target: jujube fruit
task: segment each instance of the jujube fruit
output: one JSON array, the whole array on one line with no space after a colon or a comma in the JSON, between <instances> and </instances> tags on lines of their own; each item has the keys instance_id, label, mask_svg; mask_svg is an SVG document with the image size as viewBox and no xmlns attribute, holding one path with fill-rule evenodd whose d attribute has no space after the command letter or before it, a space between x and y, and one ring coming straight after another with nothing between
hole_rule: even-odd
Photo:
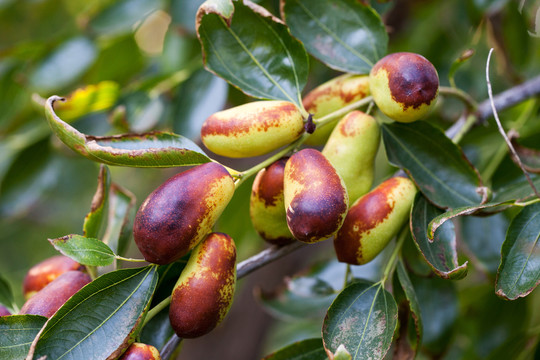
<instances>
[{"instance_id":1,"label":"jujube fruit","mask_svg":"<svg viewBox=\"0 0 540 360\"><path fill-rule=\"evenodd\" d=\"M265 154L282 146L290 143L301 136L304 130L303 116L294 104L284 101L256 101L215 113L204 121L201 131L201 138L206 147L216 154L233 158L250 157Z\"/></svg>"},{"instance_id":2,"label":"jujube fruit","mask_svg":"<svg viewBox=\"0 0 540 360\"><path fill-rule=\"evenodd\" d=\"M412 53L402 52L388 55L377 62L373 67L369 76L369 84L371 93L378 108L389 117L399 122L412 122L423 117L436 102L439 86L439 81L436 69L427 59L420 55Z\"/></svg>"},{"instance_id":3,"label":"jujube fruit","mask_svg":"<svg viewBox=\"0 0 540 360\"><path fill-rule=\"evenodd\" d=\"M74 260L66 256L58 255L47 259L33 266L26 275L23 282L23 293L26 299L30 298L34 294L42 289L48 284L62 274L68 271L75 270L81 271L85 267Z\"/></svg>"},{"instance_id":4,"label":"jujube fruit","mask_svg":"<svg viewBox=\"0 0 540 360\"><path fill-rule=\"evenodd\" d=\"M158 350L154 346L141 343L133 343L119 359L120 360L162 360Z\"/></svg>"},{"instance_id":5,"label":"jujube fruit","mask_svg":"<svg viewBox=\"0 0 540 360\"><path fill-rule=\"evenodd\" d=\"M368 96L370 92L369 87L369 79L367 75L357 75L345 74L320 85L308 93L303 99L303 105L308 112L314 115L316 119L322 117L360 100ZM340 118L336 118L323 126L317 128L313 134L304 142L308 145L317 146L325 143Z\"/></svg>"},{"instance_id":6,"label":"jujube fruit","mask_svg":"<svg viewBox=\"0 0 540 360\"><path fill-rule=\"evenodd\" d=\"M182 338L195 338L206 334L215 328L223 319L231 306L234 294L236 281L236 249L233 239L225 233L211 233L194 249L188 261L173 290L169 312L169 317L171 325L177 335Z\"/></svg>"},{"instance_id":7,"label":"jujube fruit","mask_svg":"<svg viewBox=\"0 0 540 360\"><path fill-rule=\"evenodd\" d=\"M334 238L334 247L339 261L355 265L361 265L370 261L380 253L401 228L408 218L415 195L417 191L413 182L407 178L401 177L394 177L385 181L359 199L352 205L342 226Z\"/></svg>"},{"instance_id":8,"label":"jujube fruit","mask_svg":"<svg viewBox=\"0 0 540 360\"><path fill-rule=\"evenodd\" d=\"M283 187L284 171L287 159L283 158L275 162L266 168L259 171L253 183L250 201L250 216L255 229L263 239L272 244L281 245L292 242L294 238L287 225L284 201Z\"/></svg>"},{"instance_id":9,"label":"jujube fruit","mask_svg":"<svg viewBox=\"0 0 540 360\"><path fill-rule=\"evenodd\" d=\"M85 273L78 271L69 271L62 274L46 286L25 302L20 311L19 314L28 314L39 315L47 317L51 317L66 301L83 287L91 282L91 278Z\"/></svg>"},{"instance_id":10,"label":"jujube fruit","mask_svg":"<svg viewBox=\"0 0 540 360\"><path fill-rule=\"evenodd\" d=\"M349 204L353 203L361 196L369 191L373 182L374 166L374 162L380 142L380 130L377 121L371 116L359 111L353 111L342 118L334 129L323 150L322 153L332 164L345 183L349 197Z\"/></svg>"},{"instance_id":11,"label":"jujube fruit","mask_svg":"<svg viewBox=\"0 0 540 360\"><path fill-rule=\"evenodd\" d=\"M344 220L348 207L348 195L343 181L329 161L319 151L312 149L304 149L292 155L286 164L284 176L284 200L288 227L295 238L303 242L312 243L329 238L339 229Z\"/></svg>"},{"instance_id":12,"label":"jujube fruit","mask_svg":"<svg viewBox=\"0 0 540 360\"><path fill-rule=\"evenodd\" d=\"M142 204L137 212L133 229L134 239L139 249L147 261L158 264L167 264L177 260L187 253L194 247L208 234L234 194L234 181L225 168L219 164L211 162L200 165L176 175L167 180L150 194Z\"/></svg>"}]
</instances>

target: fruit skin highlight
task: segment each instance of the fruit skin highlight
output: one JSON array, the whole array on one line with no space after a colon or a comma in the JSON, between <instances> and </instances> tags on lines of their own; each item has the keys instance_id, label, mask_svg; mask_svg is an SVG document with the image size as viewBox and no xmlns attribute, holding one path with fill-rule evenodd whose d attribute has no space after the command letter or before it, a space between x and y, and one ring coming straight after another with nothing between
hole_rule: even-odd
<instances>
[{"instance_id":1,"label":"fruit skin highlight","mask_svg":"<svg viewBox=\"0 0 540 360\"><path fill-rule=\"evenodd\" d=\"M398 232L409 217L410 211L417 191L415 185L410 179L403 177L393 177L383 182L377 187L359 199L352 205L342 226L334 238L334 247L339 261L354 265L361 265L370 261L378 255Z\"/></svg>"},{"instance_id":2,"label":"fruit skin highlight","mask_svg":"<svg viewBox=\"0 0 540 360\"><path fill-rule=\"evenodd\" d=\"M259 171L253 183L250 201L250 215L252 223L255 229L264 240L273 245L284 245L295 240L287 225L284 201L284 188L283 184L284 172L287 158L283 158L278 160L266 168Z\"/></svg>"},{"instance_id":3,"label":"fruit skin highlight","mask_svg":"<svg viewBox=\"0 0 540 360\"><path fill-rule=\"evenodd\" d=\"M304 131L304 124L302 114L293 103L282 101L256 101L215 113L206 119L201 129L201 138L206 147L216 154L233 158L251 157L265 154L290 143L300 137Z\"/></svg>"},{"instance_id":4,"label":"fruit skin highlight","mask_svg":"<svg viewBox=\"0 0 540 360\"><path fill-rule=\"evenodd\" d=\"M145 259L150 262L163 265L176 261L186 254L200 242L210 231L232 197L235 189L233 179L222 165L211 162L200 165L176 175L167 180L147 197L136 214L133 231L135 242Z\"/></svg>"},{"instance_id":5,"label":"fruit skin highlight","mask_svg":"<svg viewBox=\"0 0 540 360\"><path fill-rule=\"evenodd\" d=\"M169 317L171 325L177 335L182 338L195 338L207 334L217 326L225 317L233 301L236 282L236 249L233 239L225 233L211 233L194 249L188 261L173 290L169 312Z\"/></svg>"},{"instance_id":6,"label":"fruit skin highlight","mask_svg":"<svg viewBox=\"0 0 540 360\"><path fill-rule=\"evenodd\" d=\"M366 75L357 75L345 74L332 79L310 91L303 99L303 104L307 112L314 114L314 118L317 119L329 114L366 97L370 94L369 83L369 77ZM317 128L313 134L305 141L305 145L317 146L324 145L339 120L339 117L325 125Z\"/></svg>"},{"instance_id":7,"label":"fruit skin highlight","mask_svg":"<svg viewBox=\"0 0 540 360\"><path fill-rule=\"evenodd\" d=\"M378 108L389 117L398 122L412 122L424 117L436 102L439 88L439 81L436 69L427 59L420 55L412 53L401 52L385 56L374 65L369 76L369 84L371 93Z\"/></svg>"},{"instance_id":8,"label":"fruit skin highlight","mask_svg":"<svg viewBox=\"0 0 540 360\"><path fill-rule=\"evenodd\" d=\"M75 270L80 271L84 270L84 266L83 266L74 260L66 256L58 255L47 259L33 266L26 275L23 282L23 292L25 299L28 299L62 274L68 271Z\"/></svg>"},{"instance_id":9,"label":"fruit skin highlight","mask_svg":"<svg viewBox=\"0 0 540 360\"><path fill-rule=\"evenodd\" d=\"M353 203L361 196L368 192L372 186L374 173L374 163L380 141L380 130L377 121L372 117L360 111L353 111L342 118L334 129L323 150L322 153L332 164L345 183L349 197L349 204Z\"/></svg>"},{"instance_id":10,"label":"fruit skin highlight","mask_svg":"<svg viewBox=\"0 0 540 360\"><path fill-rule=\"evenodd\" d=\"M348 196L345 184L332 165L319 151L312 149L304 149L292 155L286 164L284 176L284 200L288 227L295 238L300 241L308 243L314 243L331 237L339 229L343 222L348 208Z\"/></svg>"},{"instance_id":11,"label":"fruit skin highlight","mask_svg":"<svg viewBox=\"0 0 540 360\"><path fill-rule=\"evenodd\" d=\"M26 314L39 315L47 317L51 317L66 301L83 287L91 282L91 278L85 273L78 271L69 271L62 274L29 299L22 307L19 314Z\"/></svg>"},{"instance_id":12,"label":"fruit skin highlight","mask_svg":"<svg viewBox=\"0 0 540 360\"><path fill-rule=\"evenodd\" d=\"M153 346L141 343L133 343L127 350L118 360L162 360L158 350Z\"/></svg>"}]
</instances>

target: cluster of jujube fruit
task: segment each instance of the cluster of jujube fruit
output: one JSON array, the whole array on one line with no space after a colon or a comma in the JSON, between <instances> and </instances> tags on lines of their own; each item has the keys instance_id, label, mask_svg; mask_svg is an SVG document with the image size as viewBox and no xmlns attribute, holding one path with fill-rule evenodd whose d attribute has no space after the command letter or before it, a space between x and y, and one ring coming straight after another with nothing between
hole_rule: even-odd
<instances>
[{"instance_id":1,"label":"cluster of jujube fruit","mask_svg":"<svg viewBox=\"0 0 540 360\"><path fill-rule=\"evenodd\" d=\"M333 237L338 260L350 264L364 264L372 260L399 231L408 217L416 190L414 183L406 177L391 177L370 191L374 177L374 162L380 140L379 125L373 117L360 111L351 111L343 117L330 121L305 138L305 144L313 146L324 145L322 152L312 148L305 148L278 160L258 172L253 183L250 204L250 216L256 231L270 244L281 246L297 240L307 243L314 243ZM191 252L189 259L172 292L169 316L172 328L180 338L194 338L210 332L225 316L232 303L236 280L236 249L233 239L226 234L211 232L214 225L233 196L235 189L235 180L226 167L216 162L208 162L173 176L152 192L141 205L135 217L133 232L135 243L147 262L163 265L174 262ZM371 95L380 110L395 121L410 122L423 116L435 102L438 92L438 76L432 64L420 55L406 53L390 54L378 62L369 75L343 75L317 87L304 97L303 106L316 120ZM201 129L202 142L214 153L233 158L263 155L293 142L303 136L306 122L301 112L294 104L284 101L257 101L215 113L206 120ZM24 282L24 292L27 300L19 313L52 316L68 298L91 281L81 265L64 256L57 256L40 263L30 270ZM156 349L143 344L133 344L123 356L125 360L146 352L146 359L160 359ZM9 314L5 308L0 307L0 315Z\"/></svg>"}]
</instances>

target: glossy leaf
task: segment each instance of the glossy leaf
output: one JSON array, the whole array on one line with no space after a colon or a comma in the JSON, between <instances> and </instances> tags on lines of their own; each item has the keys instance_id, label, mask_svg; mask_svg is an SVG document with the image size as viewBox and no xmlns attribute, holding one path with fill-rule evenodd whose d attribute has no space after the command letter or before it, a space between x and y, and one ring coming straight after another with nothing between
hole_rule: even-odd
<instances>
[{"instance_id":1,"label":"glossy leaf","mask_svg":"<svg viewBox=\"0 0 540 360\"><path fill-rule=\"evenodd\" d=\"M232 1L207 1L201 6L197 15L197 33L201 42L206 67L247 94L257 98L291 101L302 109L301 92L307 80L308 70L308 58L302 43L292 37L287 27L263 8L247 0L243 4L239 1L234 2L234 16L232 10Z\"/></svg>"},{"instance_id":2,"label":"glossy leaf","mask_svg":"<svg viewBox=\"0 0 540 360\"><path fill-rule=\"evenodd\" d=\"M480 264L480 268L491 274L495 274L500 263L501 255L501 249L509 223L504 214L499 213L491 216L483 217L466 216L461 219L462 240L473 255Z\"/></svg>"},{"instance_id":3,"label":"glossy leaf","mask_svg":"<svg viewBox=\"0 0 540 360\"><path fill-rule=\"evenodd\" d=\"M105 216L105 208L108 198L110 183L110 173L108 169L105 165L101 165L98 177L98 186L92 200L90 212L86 215L83 226L83 235L89 238L97 238Z\"/></svg>"},{"instance_id":4,"label":"glossy leaf","mask_svg":"<svg viewBox=\"0 0 540 360\"><path fill-rule=\"evenodd\" d=\"M220 78L204 70L199 70L183 84L179 91L175 102L174 113L174 131L191 139L196 139L200 138L200 133L203 122L211 115L216 112L223 109L227 100L228 86L226 82Z\"/></svg>"},{"instance_id":5,"label":"glossy leaf","mask_svg":"<svg viewBox=\"0 0 540 360\"><path fill-rule=\"evenodd\" d=\"M506 237L502 247L502 257L498 272L496 284L496 294L502 297L511 300L526 296L536 288L540 282L540 204L536 203L526 207L514 217L509 226Z\"/></svg>"},{"instance_id":6,"label":"glossy leaf","mask_svg":"<svg viewBox=\"0 0 540 360\"><path fill-rule=\"evenodd\" d=\"M106 266L112 264L115 258L114 252L105 244L99 240L94 238L89 238L78 235L68 235L63 237L49 240L54 247L64 255L69 257L81 264L92 266Z\"/></svg>"},{"instance_id":7,"label":"glossy leaf","mask_svg":"<svg viewBox=\"0 0 540 360\"><path fill-rule=\"evenodd\" d=\"M322 334L325 349L334 354L342 343L348 352L353 355L352 360L369 359L383 359L390 347L397 324L397 305L391 294L386 291L380 283L375 284L359 282L350 285L341 292L329 308L323 324Z\"/></svg>"},{"instance_id":8,"label":"glossy leaf","mask_svg":"<svg viewBox=\"0 0 540 360\"><path fill-rule=\"evenodd\" d=\"M326 360L327 356L323 346L322 339L308 339L297 342L287 346L263 358L263 360Z\"/></svg>"},{"instance_id":9,"label":"glossy leaf","mask_svg":"<svg viewBox=\"0 0 540 360\"><path fill-rule=\"evenodd\" d=\"M389 161L393 164L406 170L411 176L424 195L433 203L442 208L454 208L464 206L480 205L483 201L480 191L482 185L476 171L466 159L460 148L445 136L443 132L426 122L422 121L418 121L409 124L395 123L381 125L383 139Z\"/></svg>"},{"instance_id":10,"label":"glossy leaf","mask_svg":"<svg viewBox=\"0 0 540 360\"><path fill-rule=\"evenodd\" d=\"M131 224L135 214L135 195L129 191L114 183L110 186L109 201L109 206L107 226L105 233L103 237L103 242L116 254L123 256L127 250L132 232Z\"/></svg>"},{"instance_id":11,"label":"glossy leaf","mask_svg":"<svg viewBox=\"0 0 540 360\"><path fill-rule=\"evenodd\" d=\"M413 284L417 297L423 322L423 348L428 349L430 353L439 354L443 352L449 345L449 339L452 333L454 325L458 316L458 297L454 282L448 281L437 277L429 278L423 278L411 275L411 280Z\"/></svg>"},{"instance_id":12,"label":"glossy leaf","mask_svg":"<svg viewBox=\"0 0 540 360\"><path fill-rule=\"evenodd\" d=\"M466 276L467 272L467 262L461 265L458 263L456 247L456 238L453 222L446 222L438 228L433 237L433 241L429 241L427 230L428 226L432 219L444 212L432 205L422 194L417 193L411 212L410 226L414 241L417 247L422 254L426 261L437 275L446 279L460 279Z\"/></svg>"},{"instance_id":13,"label":"glossy leaf","mask_svg":"<svg viewBox=\"0 0 540 360\"><path fill-rule=\"evenodd\" d=\"M493 188L493 202L500 202L512 200L526 200L531 198L535 196L533 190L524 175L521 173L519 176L509 181L502 184L498 184L498 186ZM532 174L531 179L536 187L540 189L540 175Z\"/></svg>"},{"instance_id":14,"label":"glossy leaf","mask_svg":"<svg viewBox=\"0 0 540 360\"><path fill-rule=\"evenodd\" d=\"M93 42L85 37L77 37L67 41L41 62L37 69L30 75L30 82L32 86L43 92L61 89L74 81L84 73L94 62L97 55L97 50Z\"/></svg>"},{"instance_id":15,"label":"glossy leaf","mask_svg":"<svg viewBox=\"0 0 540 360\"><path fill-rule=\"evenodd\" d=\"M25 358L29 350L34 339L47 320L47 318L39 315L15 315L11 316L4 316L0 317L0 358L3 360L20 360Z\"/></svg>"},{"instance_id":16,"label":"glossy leaf","mask_svg":"<svg viewBox=\"0 0 540 360\"><path fill-rule=\"evenodd\" d=\"M119 348L124 348L134 341L139 329L143 315L148 308L157 280L156 266L118 270L101 276L86 286L68 300L48 322L37 343L34 354L35 359L45 356L51 359L79 359L83 356L89 359L105 359Z\"/></svg>"},{"instance_id":17,"label":"glossy leaf","mask_svg":"<svg viewBox=\"0 0 540 360\"><path fill-rule=\"evenodd\" d=\"M398 306L401 306L400 301L404 301L408 309L408 312L411 316L413 321L416 338L415 342L413 346L415 353L419 351L423 335L423 326L420 308L414 288L403 263L399 261L396 267L396 274L393 280L397 280L397 284L402 291L403 299L395 293L393 294L398 302ZM407 328L402 332L407 335ZM395 287L393 291L397 291ZM400 325L404 327L404 324Z\"/></svg>"},{"instance_id":18,"label":"glossy leaf","mask_svg":"<svg viewBox=\"0 0 540 360\"><path fill-rule=\"evenodd\" d=\"M15 308L15 304L12 290L9 284L5 278L0 274L0 305L2 305L9 309L13 314Z\"/></svg>"},{"instance_id":19,"label":"glossy leaf","mask_svg":"<svg viewBox=\"0 0 540 360\"><path fill-rule=\"evenodd\" d=\"M292 34L303 42L309 52L333 69L351 73L367 74L378 60L386 54L388 36L385 27L378 14L369 6L354 0L281 0L282 16L291 30Z\"/></svg>"},{"instance_id":20,"label":"glossy leaf","mask_svg":"<svg viewBox=\"0 0 540 360\"><path fill-rule=\"evenodd\" d=\"M94 161L111 165L141 167L164 167L196 165L211 161L198 146L186 138L175 134L162 132L155 132L143 134L132 134L104 137L91 136L83 134L60 119L53 110L53 103L62 99L57 96L52 96L46 101L45 110L50 127L58 138L74 151Z\"/></svg>"},{"instance_id":21,"label":"glossy leaf","mask_svg":"<svg viewBox=\"0 0 540 360\"><path fill-rule=\"evenodd\" d=\"M117 83L110 81L104 81L94 85L89 85L78 89L73 92L67 97L65 102L56 103L56 111L59 116L67 122L69 122L82 116L95 112L109 109L114 105L118 98L120 91L119 86Z\"/></svg>"}]
</instances>

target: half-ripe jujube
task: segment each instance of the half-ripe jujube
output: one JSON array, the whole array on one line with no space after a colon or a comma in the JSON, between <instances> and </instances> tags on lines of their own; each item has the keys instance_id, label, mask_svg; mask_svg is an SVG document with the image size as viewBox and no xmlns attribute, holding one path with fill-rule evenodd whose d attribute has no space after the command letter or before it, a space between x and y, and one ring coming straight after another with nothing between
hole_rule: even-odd
<instances>
[{"instance_id":1,"label":"half-ripe jujube","mask_svg":"<svg viewBox=\"0 0 540 360\"><path fill-rule=\"evenodd\" d=\"M26 275L23 282L23 293L26 299L29 298L42 289L48 284L65 272L73 270L84 270L84 266L83 266L74 260L66 256L58 255L47 259L33 266Z\"/></svg>"},{"instance_id":2,"label":"half-ripe jujube","mask_svg":"<svg viewBox=\"0 0 540 360\"><path fill-rule=\"evenodd\" d=\"M334 78L310 91L303 99L303 105L308 112L314 115L315 118L320 118L368 96L370 92L369 87L369 78L365 75L356 75L346 74L341 76ZM318 127L312 135L304 142L308 145L317 146L325 143L339 119L336 119L323 126Z\"/></svg>"},{"instance_id":3,"label":"half-ripe jujube","mask_svg":"<svg viewBox=\"0 0 540 360\"><path fill-rule=\"evenodd\" d=\"M201 138L206 147L216 154L233 158L251 157L268 153L299 138L304 131L304 124L302 114L294 104L286 101L256 101L215 113L205 120L201 130Z\"/></svg>"},{"instance_id":4,"label":"half-ripe jujube","mask_svg":"<svg viewBox=\"0 0 540 360\"><path fill-rule=\"evenodd\" d=\"M379 254L402 227L408 218L417 191L415 185L410 179L403 177L394 177L385 181L359 199L352 205L342 226L334 238L334 247L339 261L355 265L361 265L370 261Z\"/></svg>"},{"instance_id":5,"label":"half-ripe jujube","mask_svg":"<svg viewBox=\"0 0 540 360\"><path fill-rule=\"evenodd\" d=\"M342 118L334 129L323 150L322 153L332 164L338 173L342 178L346 185L349 197L349 204L353 203L361 196L368 192L372 186L374 173L374 162L380 142L380 130L377 121L371 116L359 111L353 111Z\"/></svg>"},{"instance_id":6,"label":"half-ripe jujube","mask_svg":"<svg viewBox=\"0 0 540 360\"><path fill-rule=\"evenodd\" d=\"M211 162L196 167L171 177L149 195L138 210L134 223L134 239L139 249L147 261L158 264L166 264L176 261L191 250L208 234L234 194L234 181L223 165Z\"/></svg>"},{"instance_id":7,"label":"half-ripe jujube","mask_svg":"<svg viewBox=\"0 0 540 360\"><path fill-rule=\"evenodd\" d=\"M171 325L177 335L182 338L195 338L206 334L215 328L225 317L232 303L236 282L236 249L233 239L225 233L211 233L193 250L188 261L173 290L169 312L169 317Z\"/></svg>"},{"instance_id":8,"label":"half-ripe jujube","mask_svg":"<svg viewBox=\"0 0 540 360\"><path fill-rule=\"evenodd\" d=\"M398 122L412 122L425 116L436 102L439 88L439 81L436 69L427 59L420 55L412 53L402 52L388 55L377 62L373 67L369 76L369 86L375 102L380 110L389 117Z\"/></svg>"},{"instance_id":9,"label":"half-ripe jujube","mask_svg":"<svg viewBox=\"0 0 540 360\"><path fill-rule=\"evenodd\" d=\"M158 350L154 346L141 343L133 343L119 359L120 360L162 360Z\"/></svg>"},{"instance_id":10,"label":"half-ripe jujube","mask_svg":"<svg viewBox=\"0 0 540 360\"><path fill-rule=\"evenodd\" d=\"M283 189L284 170L287 161L286 157L278 160L266 168L259 171L253 183L250 201L250 215L254 228L264 240L271 244L278 245L289 243L295 239L287 226Z\"/></svg>"},{"instance_id":11,"label":"half-ripe jujube","mask_svg":"<svg viewBox=\"0 0 540 360\"><path fill-rule=\"evenodd\" d=\"M339 229L345 218L348 207L348 196L344 182L329 161L319 151L312 149L304 149L294 154L287 162L284 175L284 201L288 226L295 239L308 243L314 243L331 237Z\"/></svg>"}]
</instances>

